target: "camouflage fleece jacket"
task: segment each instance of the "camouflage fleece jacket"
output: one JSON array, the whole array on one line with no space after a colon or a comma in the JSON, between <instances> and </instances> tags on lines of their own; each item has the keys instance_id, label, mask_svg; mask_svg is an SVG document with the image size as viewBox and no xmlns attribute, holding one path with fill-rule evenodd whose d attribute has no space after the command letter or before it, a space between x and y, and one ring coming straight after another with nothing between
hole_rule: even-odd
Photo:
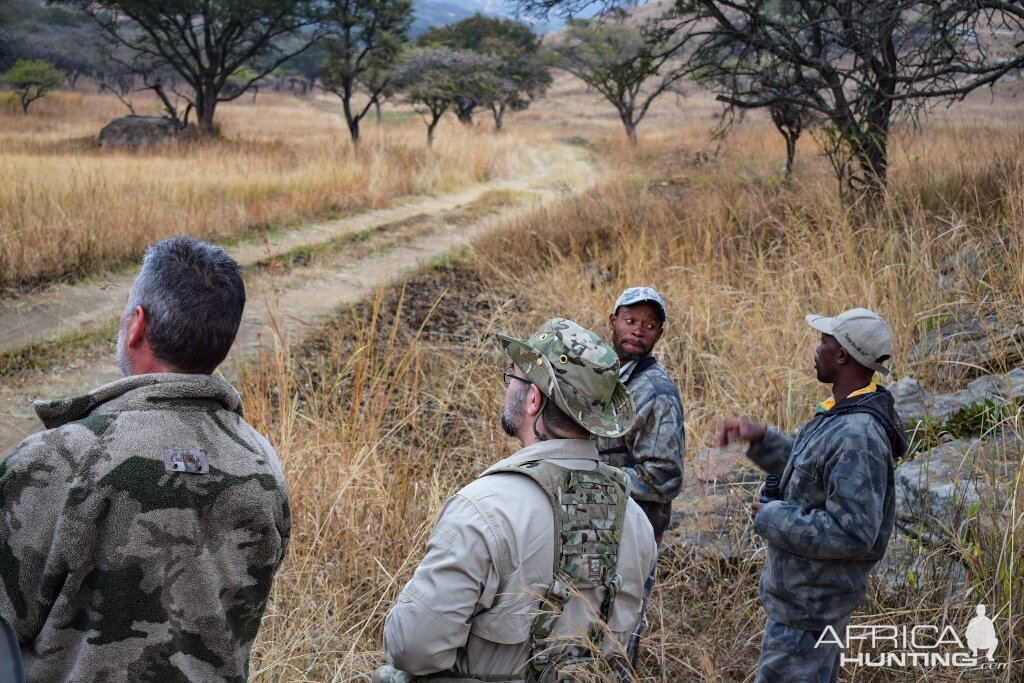
<instances>
[{"instance_id":1,"label":"camouflage fleece jacket","mask_svg":"<svg viewBox=\"0 0 1024 683\"><path fill-rule=\"evenodd\" d=\"M199 682L244 681L247 676L249 650L258 629L274 575L285 553L290 531L290 512L280 464L270 444L242 419L239 395L224 381L204 375L154 374L124 378L78 398L36 403L35 409L48 430L25 439L0 466L0 613L15 625L31 683Z\"/></svg>"},{"instance_id":2,"label":"camouflage fleece jacket","mask_svg":"<svg viewBox=\"0 0 1024 683\"><path fill-rule=\"evenodd\" d=\"M684 447L685 443L683 406L675 386L662 367L649 356L628 363L620 370L620 378L627 386L636 406L637 417L633 427L623 438L598 438L598 448L603 461L622 469L629 477L632 497L637 500L667 503L677 496L682 486Z\"/></svg>"},{"instance_id":3,"label":"camouflage fleece jacket","mask_svg":"<svg viewBox=\"0 0 1024 683\"><path fill-rule=\"evenodd\" d=\"M883 556L894 525L895 511L893 460L903 454L907 446L891 394L880 387L875 392L851 397L820 413L800 428L795 439L770 428L762 442L748 448L748 457L770 474L781 474L782 499L765 504L754 520L755 530L767 540L767 562L760 581L760 597L769 616L787 626L817 632L849 615L863 601L869 569Z\"/></svg>"}]
</instances>

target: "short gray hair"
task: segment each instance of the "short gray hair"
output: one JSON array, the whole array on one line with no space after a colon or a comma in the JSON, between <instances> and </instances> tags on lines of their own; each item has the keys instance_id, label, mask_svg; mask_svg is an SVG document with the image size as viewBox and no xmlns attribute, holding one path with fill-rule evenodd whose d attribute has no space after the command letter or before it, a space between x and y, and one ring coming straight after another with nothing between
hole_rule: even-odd
<instances>
[{"instance_id":1,"label":"short gray hair","mask_svg":"<svg viewBox=\"0 0 1024 683\"><path fill-rule=\"evenodd\" d=\"M146 250L141 269L129 296L129 308L142 307L147 317L146 338L156 359L180 372L188 373L209 374L224 360L237 334L246 299L240 266L224 249L190 237L173 237L152 243Z\"/></svg>"}]
</instances>

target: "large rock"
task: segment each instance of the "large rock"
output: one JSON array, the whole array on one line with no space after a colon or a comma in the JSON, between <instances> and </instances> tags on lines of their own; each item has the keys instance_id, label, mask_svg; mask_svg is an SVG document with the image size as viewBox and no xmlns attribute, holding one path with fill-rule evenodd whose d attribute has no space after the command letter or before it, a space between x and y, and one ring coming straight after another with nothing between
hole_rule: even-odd
<instances>
[{"instance_id":1,"label":"large rock","mask_svg":"<svg viewBox=\"0 0 1024 683\"><path fill-rule=\"evenodd\" d=\"M1024 326L1019 315L989 315L984 317L968 317L951 319L939 326L926 331L916 345L911 348L907 354L910 361L919 365L926 363L940 369L951 369L978 368L989 372L1019 363L1024 357Z\"/></svg>"},{"instance_id":2,"label":"large rock","mask_svg":"<svg viewBox=\"0 0 1024 683\"><path fill-rule=\"evenodd\" d=\"M678 553L728 562L737 562L749 557L754 546L763 545L753 532L750 508L763 480L763 474L753 466L745 456L743 448L730 447L725 449L709 448L701 449L687 466L684 476L684 488L673 504L673 528L669 533Z\"/></svg>"},{"instance_id":3,"label":"large rock","mask_svg":"<svg viewBox=\"0 0 1024 683\"><path fill-rule=\"evenodd\" d=\"M993 491L986 475L976 464L981 445L977 438L953 441L932 449L897 467L895 472L897 513L896 527L929 545L937 545L949 540L949 536L963 537L966 533L966 527L977 514L982 499L991 499Z\"/></svg>"},{"instance_id":4,"label":"large rock","mask_svg":"<svg viewBox=\"0 0 1024 683\"><path fill-rule=\"evenodd\" d=\"M988 401L1000 405L1024 397L1024 368L1017 368L1004 375L990 375L979 378L969 383L965 389L948 394L937 394L926 391L914 377L905 377L887 387L893 395L896 402L896 409L905 425L911 427L919 421L926 418L936 422L944 422L970 406Z\"/></svg>"},{"instance_id":5,"label":"large rock","mask_svg":"<svg viewBox=\"0 0 1024 683\"><path fill-rule=\"evenodd\" d=\"M102 129L99 136L99 142L102 147L125 149L136 149L152 147L176 140L181 133L177 123L173 119L166 117L127 116L114 120Z\"/></svg>"},{"instance_id":6,"label":"large rock","mask_svg":"<svg viewBox=\"0 0 1024 683\"><path fill-rule=\"evenodd\" d=\"M1008 428L1001 433L987 435L984 440L977 438L952 440L899 465L895 470L896 528L885 557L878 569L879 576L891 589L900 590L935 582L962 584L967 573L959 555L972 545L999 544L1005 529L1015 526L1007 501L1012 500L1014 475L1024 453L1024 438Z\"/></svg>"}]
</instances>

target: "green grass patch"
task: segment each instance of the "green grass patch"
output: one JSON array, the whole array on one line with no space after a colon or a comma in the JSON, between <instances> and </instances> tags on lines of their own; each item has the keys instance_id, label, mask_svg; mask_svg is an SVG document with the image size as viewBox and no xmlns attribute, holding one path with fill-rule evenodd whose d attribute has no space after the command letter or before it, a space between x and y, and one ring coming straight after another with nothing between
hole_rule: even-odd
<instances>
[{"instance_id":1,"label":"green grass patch","mask_svg":"<svg viewBox=\"0 0 1024 683\"><path fill-rule=\"evenodd\" d=\"M32 344L17 350L0 352L0 377L10 377L27 371L47 371L56 366L59 361L99 343L107 342L116 337L118 328L117 320L83 328L63 335L51 341Z\"/></svg>"}]
</instances>

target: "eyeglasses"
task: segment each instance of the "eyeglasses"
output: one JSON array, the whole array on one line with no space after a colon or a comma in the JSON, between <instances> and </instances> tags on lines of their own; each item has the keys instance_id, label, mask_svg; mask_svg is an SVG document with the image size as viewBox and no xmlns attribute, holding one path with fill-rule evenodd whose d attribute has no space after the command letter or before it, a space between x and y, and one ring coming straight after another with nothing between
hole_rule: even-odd
<instances>
[{"instance_id":1,"label":"eyeglasses","mask_svg":"<svg viewBox=\"0 0 1024 683\"><path fill-rule=\"evenodd\" d=\"M509 386L512 379L515 379L528 384L532 384L535 383L526 378L514 375L512 366L510 366L502 369L502 375L505 386Z\"/></svg>"}]
</instances>

